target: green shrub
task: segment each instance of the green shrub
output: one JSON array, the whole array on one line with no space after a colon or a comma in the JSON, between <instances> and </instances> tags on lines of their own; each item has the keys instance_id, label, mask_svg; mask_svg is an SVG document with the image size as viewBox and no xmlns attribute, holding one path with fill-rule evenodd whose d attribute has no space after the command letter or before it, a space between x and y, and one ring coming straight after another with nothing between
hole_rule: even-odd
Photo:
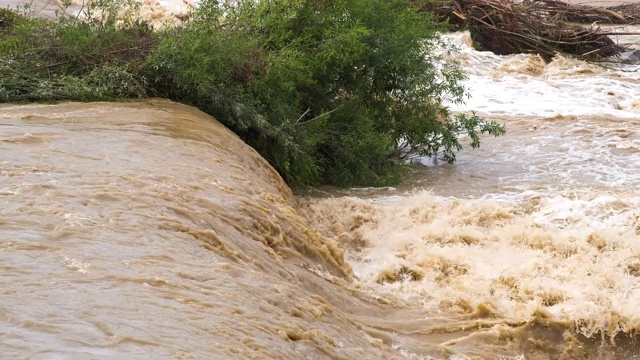
<instances>
[{"instance_id":1,"label":"green shrub","mask_svg":"<svg viewBox=\"0 0 640 360\"><path fill-rule=\"evenodd\" d=\"M0 8L0 30L7 30L12 28L18 23L24 20L24 17L19 14L15 11L9 10L11 9Z\"/></svg>"},{"instance_id":2,"label":"green shrub","mask_svg":"<svg viewBox=\"0 0 640 360\"><path fill-rule=\"evenodd\" d=\"M146 96L148 90L141 71L148 56L155 47L156 35L146 23L133 19L116 22L116 14L126 6L133 6L133 1L101 1L83 9L83 16L89 21L82 21L76 16L62 16L55 22L30 18L5 9L1 14L14 13L14 20L0 32L0 101L51 101L66 100L93 101Z\"/></svg>"},{"instance_id":3,"label":"green shrub","mask_svg":"<svg viewBox=\"0 0 640 360\"><path fill-rule=\"evenodd\" d=\"M432 157L442 151L448 161L455 160L455 151L461 148L457 138L461 132L468 132L474 140L479 133L501 134L505 129L494 123L487 123L476 117L452 116L440 105L444 100L461 101L466 93L459 83L464 77L458 67L445 61L437 54L439 25L429 14L419 13L416 7L405 0L389 0L377 2L366 0L314 0L244 1L227 8L212 0L203 0L192 21L181 28L167 31L149 62L150 77L160 95L192 104L212 114L237 133L274 165L289 183L299 185L322 182L346 186L357 185L380 185L399 182L404 168L403 158L416 154Z\"/></svg>"}]
</instances>

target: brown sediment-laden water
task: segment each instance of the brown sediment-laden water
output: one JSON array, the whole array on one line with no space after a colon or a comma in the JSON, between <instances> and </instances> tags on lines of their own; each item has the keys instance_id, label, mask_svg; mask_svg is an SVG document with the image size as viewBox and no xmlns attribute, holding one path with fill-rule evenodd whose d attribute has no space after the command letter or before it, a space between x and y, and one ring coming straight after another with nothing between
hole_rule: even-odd
<instances>
[{"instance_id":1,"label":"brown sediment-laden water","mask_svg":"<svg viewBox=\"0 0 640 360\"><path fill-rule=\"evenodd\" d=\"M419 157L407 182L393 189L319 189L318 196L295 197L272 168L259 155L213 119L194 108L162 100L121 103L0 105L0 354L2 359L615 359L640 359L640 126L640 73L635 65L610 64L605 67L557 56L549 65L534 55L499 56L471 49L467 33L446 36L460 48L452 57L464 66L471 97L463 104L451 104L453 111L473 111L507 125L505 137L483 139L482 149L460 152L456 165ZM633 43L633 37L621 37L619 42Z\"/></svg>"},{"instance_id":2,"label":"brown sediment-laden water","mask_svg":"<svg viewBox=\"0 0 640 360\"><path fill-rule=\"evenodd\" d=\"M266 358L395 358L395 351L367 333L356 317L368 318L384 311L375 297L352 287L350 266L343 261L343 252L333 240L320 236L295 209L293 196L275 171L259 155L216 121L192 108L163 100L128 104L1 105L0 110L0 348L3 359L78 359L177 358L181 359Z\"/></svg>"}]
</instances>

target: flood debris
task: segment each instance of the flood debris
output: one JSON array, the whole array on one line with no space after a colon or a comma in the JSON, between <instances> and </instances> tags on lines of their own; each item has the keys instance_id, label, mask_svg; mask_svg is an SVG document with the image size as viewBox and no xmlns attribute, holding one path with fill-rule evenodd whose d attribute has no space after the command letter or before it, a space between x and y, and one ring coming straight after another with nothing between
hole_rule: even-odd
<instances>
[{"instance_id":1,"label":"flood debris","mask_svg":"<svg viewBox=\"0 0 640 360\"><path fill-rule=\"evenodd\" d=\"M570 4L562 1L554 0L537 0L539 6L546 8L550 16L563 21L587 24L597 23L616 24L629 24L635 22L635 17L624 11L618 11L613 8L606 8L584 5Z\"/></svg>"},{"instance_id":2,"label":"flood debris","mask_svg":"<svg viewBox=\"0 0 640 360\"><path fill-rule=\"evenodd\" d=\"M600 28L598 23L619 24L629 24L638 22L634 12L627 15L612 8L600 8L584 5L574 5L555 0L527 0L523 1L501 0L443 0L430 4L426 10L433 12L442 20L447 20L453 29L466 28L470 31L474 47L479 50L491 51L499 55L506 55L518 53L535 53L548 61L557 54L571 55L586 60L599 60L621 54L625 49L614 42L609 36L620 34Z\"/></svg>"}]
</instances>

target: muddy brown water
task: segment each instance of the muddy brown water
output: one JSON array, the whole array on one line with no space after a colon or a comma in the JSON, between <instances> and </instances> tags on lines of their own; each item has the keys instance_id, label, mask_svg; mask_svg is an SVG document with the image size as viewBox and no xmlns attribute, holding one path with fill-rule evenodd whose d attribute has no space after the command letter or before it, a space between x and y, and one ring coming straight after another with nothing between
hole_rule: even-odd
<instances>
[{"instance_id":1,"label":"muddy brown water","mask_svg":"<svg viewBox=\"0 0 640 360\"><path fill-rule=\"evenodd\" d=\"M350 267L343 262L342 252L332 240L320 237L296 212L291 193L267 163L228 130L195 109L164 101L126 104L0 105L0 250L0 350L3 358L57 359L154 358L361 358L365 355L393 359L393 351L365 334L352 315L381 311L375 301L350 287Z\"/></svg>"},{"instance_id":2,"label":"muddy brown water","mask_svg":"<svg viewBox=\"0 0 640 360\"><path fill-rule=\"evenodd\" d=\"M542 198L528 198L516 206L485 199L455 199L424 193L396 198L294 199L277 174L252 150L211 118L187 106L158 100L127 104L4 105L0 107L0 183L1 345L4 358L56 359L61 358L318 358L506 358L618 358L636 353L634 333L638 282L634 219L624 217L634 210L629 198L594 203L597 209L619 214L632 223L612 230L578 232L535 222L535 215L557 206Z\"/></svg>"}]
</instances>

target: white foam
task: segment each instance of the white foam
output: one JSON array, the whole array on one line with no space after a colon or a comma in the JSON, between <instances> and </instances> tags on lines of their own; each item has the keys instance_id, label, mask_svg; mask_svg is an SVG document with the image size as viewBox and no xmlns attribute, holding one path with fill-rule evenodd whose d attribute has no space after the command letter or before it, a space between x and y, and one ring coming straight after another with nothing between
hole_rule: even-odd
<instances>
[{"instance_id":1,"label":"white foam","mask_svg":"<svg viewBox=\"0 0 640 360\"><path fill-rule=\"evenodd\" d=\"M529 116L573 115L577 116L606 115L621 118L640 118L640 73L636 71L625 72L634 68L615 65L612 69L558 56L550 63L545 65L537 55L517 55L501 56L488 52L475 51L471 46L468 32L445 36L460 48L460 52L454 56L462 65L469 78L465 83L471 96L465 104L448 104L454 111L476 111L483 114ZM638 29L632 28L626 30L633 31Z\"/></svg>"},{"instance_id":2,"label":"white foam","mask_svg":"<svg viewBox=\"0 0 640 360\"><path fill-rule=\"evenodd\" d=\"M532 191L518 194L498 194L480 199L464 200L440 197L427 193L417 194L393 201L383 201L348 198L320 201L312 205L313 215L319 218L330 214L347 229L354 228L351 219L367 219L350 234L366 243L360 249L347 252L355 273L361 280L364 288L380 295L398 297L412 303L418 303L434 311L455 309L457 301L475 307L481 304L489 306L500 315L519 320L527 320L541 307L558 320L578 322L587 319L592 322L589 331L611 325L616 313L627 319L634 319L639 303L640 284L633 273L640 262L640 246L636 240L635 230L639 224L640 196L621 197L591 193L548 196ZM398 281L380 281L381 274L396 272L403 267L420 273L423 277L418 279L402 278ZM347 214L339 209L349 209Z\"/></svg>"}]
</instances>

